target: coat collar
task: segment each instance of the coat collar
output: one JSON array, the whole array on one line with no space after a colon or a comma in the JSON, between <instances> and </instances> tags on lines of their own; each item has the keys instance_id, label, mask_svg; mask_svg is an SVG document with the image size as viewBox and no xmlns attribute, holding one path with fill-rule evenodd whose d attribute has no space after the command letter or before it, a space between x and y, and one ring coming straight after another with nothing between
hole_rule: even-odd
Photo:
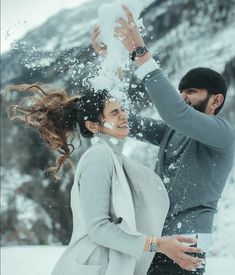
<instances>
[{"instance_id":1,"label":"coat collar","mask_svg":"<svg viewBox=\"0 0 235 275\"><path fill-rule=\"evenodd\" d=\"M105 140L112 149L117 155L121 155L126 139L123 139L117 138L113 136L101 133L97 133L92 140L92 144L94 144L101 139Z\"/></svg>"}]
</instances>

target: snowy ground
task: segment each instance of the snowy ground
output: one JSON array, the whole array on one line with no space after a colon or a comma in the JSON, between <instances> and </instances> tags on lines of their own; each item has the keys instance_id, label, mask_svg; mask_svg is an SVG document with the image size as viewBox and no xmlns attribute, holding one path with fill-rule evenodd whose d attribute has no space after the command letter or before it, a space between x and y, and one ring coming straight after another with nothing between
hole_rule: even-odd
<instances>
[{"instance_id":1,"label":"snowy ground","mask_svg":"<svg viewBox=\"0 0 235 275\"><path fill-rule=\"evenodd\" d=\"M65 247L47 246L19 246L17 247L6 247L1 249L1 275L49 275L57 259L63 251ZM206 275L229 275L233 274L233 270L235 265L235 258L212 257L207 260L207 268Z\"/></svg>"}]
</instances>

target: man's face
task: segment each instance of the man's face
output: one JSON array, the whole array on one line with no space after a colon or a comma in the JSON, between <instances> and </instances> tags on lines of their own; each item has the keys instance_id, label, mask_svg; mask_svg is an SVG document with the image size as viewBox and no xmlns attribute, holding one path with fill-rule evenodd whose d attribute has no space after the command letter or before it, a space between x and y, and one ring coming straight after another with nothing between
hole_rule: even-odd
<instances>
[{"instance_id":1,"label":"man's face","mask_svg":"<svg viewBox=\"0 0 235 275\"><path fill-rule=\"evenodd\" d=\"M206 89L202 89L190 88L189 89L185 89L179 92L182 98L187 104L191 106L195 109L201 112L206 113L207 113L207 108L210 97Z\"/></svg>"}]
</instances>

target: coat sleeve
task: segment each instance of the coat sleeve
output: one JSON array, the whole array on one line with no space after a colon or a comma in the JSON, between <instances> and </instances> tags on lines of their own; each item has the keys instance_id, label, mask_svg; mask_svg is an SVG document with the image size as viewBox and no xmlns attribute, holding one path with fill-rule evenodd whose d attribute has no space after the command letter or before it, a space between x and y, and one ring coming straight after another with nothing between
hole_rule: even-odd
<instances>
[{"instance_id":1,"label":"coat sleeve","mask_svg":"<svg viewBox=\"0 0 235 275\"><path fill-rule=\"evenodd\" d=\"M96 146L98 147L90 151L85 159L81 168L82 170L80 180L80 186L81 208L88 231L88 235L91 241L103 246L129 255L137 259L140 257L143 252L146 236L142 235L138 236L130 235L122 230L112 221L109 213L110 209L111 193L111 185L113 169L113 164L112 159L107 150L104 148Z\"/></svg>"},{"instance_id":2,"label":"coat sleeve","mask_svg":"<svg viewBox=\"0 0 235 275\"><path fill-rule=\"evenodd\" d=\"M161 117L166 124L174 129L179 131L185 135L190 137L204 144L220 150L223 150L229 147L234 143L235 135L234 128L224 119L216 115L208 115L200 112L185 103L181 98L168 79L161 70L155 70L146 76L143 81L151 98Z\"/></svg>"},{"instance_id":3,"label":"coat sleeve","mask_svg":"<svg viewBox=\"0 0 235 275\"><path fill-rule=\"evenodd\" d=\"M134 114L130 114L128 119L130 128L130 137L134 137L141 141L146 141L158 146L160 146L161 143L164 135L168 127L167 126L163 121L144 117L135 115Z\"/></svg>"}]
</instances>

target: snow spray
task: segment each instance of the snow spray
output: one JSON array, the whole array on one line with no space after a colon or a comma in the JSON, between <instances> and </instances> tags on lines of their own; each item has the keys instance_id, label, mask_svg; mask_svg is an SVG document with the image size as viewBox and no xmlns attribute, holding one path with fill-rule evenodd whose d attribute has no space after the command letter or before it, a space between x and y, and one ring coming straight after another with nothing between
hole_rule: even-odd
<instances>
[{"instance_id":1,"label":"snow spray","mask_svg":"<svg viewBox=\"0 0 235 275\"><path fill-rule=\"evenodd\" d=\"M98 12L98 24L100 28L101 34L99 40L107 46L107 54L101 63L101 66L97 76L95 76L92 82L94 88L98 90L99 89L107 89L114 96L119 99L123 98L121 95L121 91L128 87L129 83L122 77L122 73L117 73L129 69L129 53L124 47L121 41L114 36L114 28L121 26L115 21L119 18L123 18L127 21L127 17L121 5L126 5L131 11L138 27L143 26L142 21L137 19L139 16L142 10L152 2L151 0L146 1L136 0L119 0L112 3L103 4L99 7Z\"/></svg>"}]
</instances>

